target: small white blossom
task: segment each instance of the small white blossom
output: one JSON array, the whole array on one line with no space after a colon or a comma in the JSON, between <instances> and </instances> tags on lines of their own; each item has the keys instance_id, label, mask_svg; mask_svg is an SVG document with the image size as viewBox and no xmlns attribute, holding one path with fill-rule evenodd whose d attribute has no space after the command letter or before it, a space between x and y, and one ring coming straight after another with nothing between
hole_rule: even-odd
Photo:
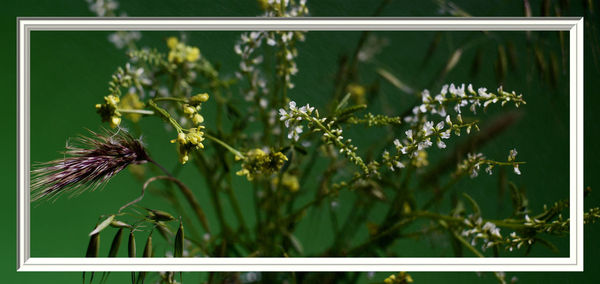
<instances>
[{"instance_id":1,"label":"small white blossom","mask_svg":"<svg viewBox=\"0 0 600 284\"><path fill-rule=\"evenodd\" d=\"M521 172L519 168L518 164L515 164L513 168L514 173L518 175L521 175Z\"/></svg>"},{"instance_id":2,"label":"small white blossom","mask_svg":"<svg viewBox=\"0 0 600 284\"><path fill-rule=\"evenodd\" d=\"M417 146L418 148L418 150L422 150L428 148L432 145L430 138L427 138L426 140L419 142Z\"/></svg>"},{"instance_id":3,"label":"small white blossom","mask_svg":"<svg viewBox=\"0 0 600 284\"><path fill-rule=\"evenodd\" d=\"M424 133L425 131L425 136L428 136L432 134L433 132L433 125L434 123L430 121L426 121L423 127Z\"/></svg>"},{"instance_id":4,"label":"small white blossom","mask_svg":"<svg viewBox=\"0 0 600 284\"><path fill-rule=\"evenodd\" d=\"M438 148L442 149L446 148L446 144L440 139L439 140L438 138L437 143Z\"/></svg>"},{"instance_id":5,"label":"small white blossom","mask_svg":"<svg viewBox=\"0 0 600 284\"><path fill-rule=\"evenodd\" d=\"M491 164L484 170L490 175L492 175L493 164L492 166Z\"/></svg>"},{"instance_id":6,"label":"small white blossom","mask_svg":"<svg viewBox=\"0 0 600 284\"><path fill-rule=\"evenodd\" d=\"M413 139L413 135L412 130L409 130L405 131L405 133L408 139L411 140Z\"/></svg>"},{"instance_id":7,"label":"small white blossom","mask_svg":"<svg viewBox=\"0 0 600 284\"><path fill-rule=\"evenodd\" d=\"M445 125L444 121L440 121L436 126L437 127L435 127L437 131L439 131L443 129L444 127L444 123Z\"/></svg>"},{"instance_id":8,"label":"small white blossom","mask_svg":"<svg viewBox=\"0 0 600 284\"><path fill-rule=\"evenodd\" d=\"M449 129L445 131L440 133L440 137L443 139L449 139L450 137L451 130Z\"/></svg>"}]
</instances>

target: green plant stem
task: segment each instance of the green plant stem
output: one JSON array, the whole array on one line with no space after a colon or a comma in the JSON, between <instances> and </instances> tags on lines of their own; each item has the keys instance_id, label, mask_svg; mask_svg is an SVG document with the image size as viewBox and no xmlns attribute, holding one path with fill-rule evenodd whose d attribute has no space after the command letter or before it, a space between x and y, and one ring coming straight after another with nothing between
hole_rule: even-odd
<instances>
[{"instance_id":1,"label":"green plant stem","mask_svg":"<svg viewBox=\"0 0 600 284\"><path fill-rule=\"evenodd\" d=\"M147 105L156 110L156 111L158 115L170 124L178 131L176 132L183 132L183 129L175 119L164 109L160 107L155 103L153 99L150 100L149 99Z\"/></svg>"},{"instance_id":2,"label":"green plant stem","mask_svg":"<svg viewBox=\"0 0 600 284\"><path fill-rule=\"evenodd\" d=\"M159 98L154 98L151 100L155 102L162 101L170 101L183 103L187 103L189 99L185 98L167 97L157 97Z\"/></svg>"},{"instance_id":3,"label":"green plant stem","mask_svg":"<svg viewBox=\"0 0 600 284\"><path fill-rule=\"evenodd\" d=\"M222 146L235 155L239 158L241 159L245 159L245 156L239 151L235 149L226 143L219 139L207 133L206 132L204 136L209 139L212 140Z\"/></svg>"}]
</instances>

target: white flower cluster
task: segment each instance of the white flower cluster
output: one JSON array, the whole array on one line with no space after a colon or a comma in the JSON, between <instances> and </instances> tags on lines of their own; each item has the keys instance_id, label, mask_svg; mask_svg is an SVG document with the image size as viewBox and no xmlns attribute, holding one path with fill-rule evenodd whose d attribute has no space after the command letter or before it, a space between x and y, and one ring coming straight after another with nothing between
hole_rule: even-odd
<instances>
[{"instance_id":1,"label":"white flower cluster","mask_svg":"<svg viewBox=\"0 0 600 284\"><path fill-rule=\"evenodd\" d=\"M283 121L285 126L290 130L287 138L299 141L299 134L302 133L303 126L298 124L303 120L306 120L311 131L316 132L322 132L322 138L326 144L332 145L339 149L339 153L342 154L353 163L361 168L364 174L369 175L378 175L376 167L377 163L371 163L371 168L366 164L361 157L357 155L357 147L351 144L352 139L344 139L342 135L343 132L341 128L335 126L335 120L329 120L328 122L326 117L320 118L318 110L308 104L298 108L295 102L291 101L288 106L287 112L284 108L279 109L280 120Z\"/></svg>"},{"instance_id":2,"label":"white flower cluster","mask_svg":"<svg viewBox=\"0 0 600 284\"><path fill-rule=\"evenodd\" d=\"M119 49L126 47L132 46L133 43L141 39L141 33L138 31L119 31L109 34L108 39L108 40Z\"/></svg>"},{"instance_id":3,"label":"white flower cluster","mask_svg":"<svg viewBox=\"0 0 600 284\"><path fill-rule=\"evenodd\" d=\"M266 94L270 91L267 88L265 77L256 66L263 62L263 56L254 54L262 45L264 41L268 46L278 46L277 54L278 62L276 67L278 75L284 78L288 88L295 87L291 81L291 75L295 75L298 71L295 59L297 56L297 50L294 46L296 41L304 41L304 36L303 32L297 31L254 31L247 33L242 33L240 40L234 46L234 52L241 57L240 72L235 73L239 79L246 77L249 79L250 87L244 91L244 98L248 101L252 101L258 93ZM295 17L304 16L308 14L305 0L300 1L298 5L293 1L280 1L268 0L261 3L265 12L264 16L269 17ZM266 99L264 103L259 104L263 108L267 108Z\"/></svg>"},{"instance_id":4,"label":"white flower cluster","mask_svg":"<svg viewBox=\"0 0 600 284\"><path fill-rule=\"evenodd\" d=\"M283 108L279 109L280 120L283 121L285 126L290 129L288 134L288 138L297 141L299 140L299 136L303 131L303 126L297 124L303 119L303 115L311 115L315 108L308 104L299 108L296 107L296 103L293 101L289 101L289 112L284 109ZM325 122L326 118L322 118L322 122ZM340 132L341 135L341 129Z\"/></svg>"},{"instance_id":5,"label":"white flower cluster","mask_svg":"<svg viewBox=\"0 0 600 284\"><path fill-rule=\"evenodd\" d=\"M506 241L507 243L507 249L512 252L515 248L520 249L524 244L531 245L533 244L533 239L531 238L519 236L516 232L512 232L509 236Z\"/></svg>"},{"instance_id":6,"label":"white flower cluster","mask_svg":"<svg viewBox=\"0 0 600 284\"><path fill-rule=\"evenodd\" d=\"M464 229L461 234L464 237L471 237L471 246L476 246L479 239L483 241L482 248L483 251L495 245L502 243L502 236L500 233L500 228L493 223L489 222L484 223L481 216L474 220L473 216L470 216L464 220L464 224L470 229Z\"/></svg>"},{"instance_id":7,"label":"white flower cluster","mask_svg":"<svg viewBox=\"0 0 600 284\"><path fill-rule=\"evenodd\" d=\"M410 159L418 158L420 152L429 148L433 145L433 140L434 140L438 148L442 149L446 148L446 144L443 140L450 139L453 129L456 135L460 135L461 128L466 128L469 133L471 126L475 125L477 127L475 123L466 124L462 124L462 118L458 117L458 122L456 123L452 121L449 115L447 115L444 121L439 121L437 124L432 121L425 121L422 126L416 130L414 129L410 129L404 132L406 136L401 142L398 138L393 141L396 150L398 154L392 157L386 150L383 154L383 161L393 172L394 168L405 168L405 164L401 161L404 156L408 157Z\"/></svg>"},{"instance_id":8,"label":"white flower cluster","mask_svg":"<svg viewBox=\"0 0 600 284\"><path fill-rule=\"evenodd\" d=\"M108 16L109 17L115 16L115 11L118 7L119 6L118 2L117 2L113 0L85 0L88 4L89 10L96 14L97 16L102 17Z\"/></svg>"},{"instance_id":9,"label":"white flower cluster","mask_svg":"<svg viewBox=\"0 0 600 284\"><path fill-rule=\"evenodd\" d=\"M251 32L249 33L243 33L239 42L234 47L234 52L241 57L240 67L240 71L235 74L241 80L245 75L249 80L250 87L244 91L244 98L248 101L252 101L259 91L263 94L268 94L268 88L262 72L255 66L263 62L263 57L259 55L255 55L255 51L261 46L267 33L265 32Z\"/></svg>"},{"instance_id":10,"label":"white flower cluster","mask_svg":"<svg viewBox=\"0 0 600 284\"><path fill-rule=\"evenodd\" d=\"M516 149L511 149L509 153L508 160L510 162L514 162L516 159L517 152ZM520 175L521 175L521 172L519 168L519 164L516 164L516 162L513 166L513 170L515 174ZM489 173L491 174L491 168Z\"/></svg>"},{"instance_id":11,"label":"white flower cluster","mask_svg":"<svg viewBox=\"0 0 600 284\"><path fill-rule=\"evenodd\" d=\"M116 11L119 6L119 2L112 0L86 0L89 10L95 14L99 17L113 17L117 16ZM141 38L141 33L138 31L118 31L110 34L109 33L108 40L116 46L119 50L125 47L131 47L137 41ZM119 16L126 17L126 14L123 13Z\"/></svg>"},{"instance_id":12,"label":"white flower cluster","mask_svg":"<svg viewBox=\"0 0 600 284\"><path fill-rule=\"evenodd\" d=\"M507 162L499 162L491 160L487 160L482 153L473 154L468 152L467 159L463 160L458 166L457 171L457 175L464 173L470 173L470 177L474 178L478 176L480 168L485 165L487 165L485 170L490 176L494 167L498 165L505 166L512 166L515 174L521 175L521 172L519 168L519 162L516 161L516 157L517 153L516 149L511 149L509 153L508 160Z\"/></svg>"},{"instance_id":13,"label":"white flower cluster","mask_svg":"<svg viewBox=\"0 0 600 284\"><path fill-rule=\"evenodd\" d=\"M414 107L412 111L413 115L405 118L405 121L411 123L417 123L422 115L429 113L434 114L439 114L442 118L447 115L446 107L453 105L453 109L457 114L462 114L462 108L467 107L475 114L478 108L482 106L485 110L490 104L501 102L502 107L508 102L513 102L517 108L521 104L526 104L521 95L517 95L514 91L510 93L503 90L502 85L498 89L498 94L489 93L486 88L479 88L476 92L471 83L465 88L465 84L457 85L451 84L449 85L444 85L439 93L434 96L426 89L421 93L422 99L422 104Z\"/></svg>"},{"instance_id":14,"label":"white flower cluster","mask_svg":"<svg viewBox=\"0 0 600 284\"><path fill-rule=\"evenodd\" d=\"M308 15L308 9L306 5L306 0L299 0L297 4L296 1L292 0L260 0L262 7L266 12L264 16L269 17L295 17L304 16Z\"/></svg>"}]
</instances>

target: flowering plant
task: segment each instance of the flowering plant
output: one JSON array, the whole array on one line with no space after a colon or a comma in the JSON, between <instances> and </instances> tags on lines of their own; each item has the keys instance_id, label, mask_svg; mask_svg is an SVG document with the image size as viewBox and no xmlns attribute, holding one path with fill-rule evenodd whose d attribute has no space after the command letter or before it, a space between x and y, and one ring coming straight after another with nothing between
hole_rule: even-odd
<instances>
[{"instance_id":1,"label":"flowering plant","mask_svg":"<svg viewBox=\"0 0 600 284\"><path fill-rule=\"evenodd\" d=\"M298 103L305 99L293 92L301 86L293 81L300 71L296 61L301 55L300 43L305 40L305 31L267 31L245 32L232 45L232 52L240 57L237 70L222 70L184 35L167 37L161 47L137 47L141 34L121 31L109 36L117 48L127 48L128 61L116 70L108 84L108 93L98 97L95 109L107 129L79 139L80 146L68 146L63 158L38 165L33 172L32 193L35 202L56 198L63 193L79 193L99 187L127 168L142 172L141 196L100 217L91 232L86 257L99 257L99 236L115 230L108 257L118 256L123 232L128 232L127 255L136 258L136 235L146 237L142 257L295 256L402 256L398 249L398 240L438 238L445 233L455 256L495 257L528 254L534 247L543 246L556 250L547 236L564 236L569 233L568 200L561 200L542 208L530 208L524 188L508 180L527 173L530 166L518 153L518 145L501 145L505 154L499 157L478 151L484 143L508 127L528 97L505 87L466 83L431 84L439 88L415 92L388 70L376 69L376 73L400 93L416 99L391 111L376 111L376 90L357 78L357 68L376 57L388 41L372 37L361 41L352 57L340 63L331 97L322 104ZM171 134L163 140L173 143L172 156L183 167L193 167L204 184L194 188L175 172L168 170L152 155L156 152L140 138L135 126L143 121L157 122L158 117ZM478 179L481 173L498 176L510 193L513 210L511 215L500 218L487 216L479 201L457 185L466 179ZM331 219L332 241L325 249L306 251L307 243L296 235L300 224L311 212L326 208ZM266 1L258 1L267 17L295 17L309 15L305 1ZM163 208L147 208L142 197L151 185L165 189ZM382 129L387 132L376 145L370 145L354 133L358 128L363 136ZM90 1L93 9L114 16L115 1ZM406 273L397 273L385 278L384 283L409 283L414 280ZM482 124L489 109L508 114L490 126ZM252 190L252 200L240 200L235 189L240 183ZM174 283L177 279L172 271L159 274L160 283ZM596 207L585 214L585 223L596 222L600 215ZM153 231L158 231L167 248L158 252ZM349 202L354 210L343 216L338 211L341 202ZM460 135L479 139L465 150ZM132 273L132 282L143 282L147 274ZM198 199L200 191L209 193L210 201ZM457 64L451 61L443 69L444 75ZM442 160L431 157L447 153L449 158ZM223 279L243 277L221 274ZM181 201L188 203L191 210L185 210ZM208 105L216 110L208 116ZM245 204L250 204L253 212L247 212ZM497 276L503 282L503 273Z\"/></svg>"}]
</instances>

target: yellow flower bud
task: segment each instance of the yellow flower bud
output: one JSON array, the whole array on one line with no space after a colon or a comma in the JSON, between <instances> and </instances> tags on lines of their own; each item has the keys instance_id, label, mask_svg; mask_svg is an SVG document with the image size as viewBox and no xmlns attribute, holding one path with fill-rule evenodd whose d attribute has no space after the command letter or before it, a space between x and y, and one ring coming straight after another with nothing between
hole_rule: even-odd
<instances>
[{"instance_id":1,"label":"yellow flower bud","mask_svg":"<svg viewBox=\"0 0 600 284\"><path fill-rule=\"evenodd\" d=\"M117 105L119 102L120 101L119 97L114 96L112 95L108 95L110 96L105 97L107 104L113 105Z\"/></svg>"},{"instance_id":2,"label":"yellow flower bud","mask_svg":"<svg viewBox=\"0 0 600 284\"><path fill-rule=\"evenodd\" d=\"M183 144L186 142L186 135L184 133L180 132L178 134L177 141L178 143Z\"/></svg>"},{"instance_id":3,"label":"yellow flower bud","mask_svg":"<svg viewBox=\"0 0 600 284\"><path fill-rule=\"evenodd\" d=\"M114 117L111 117L110 126L113 128L117 127L120 123L121 122L121 118L116 116L112 116Z\"/></svg>"},{"instance_id":4,"label":"yellow flower bud","mask_svg":"<svg viewBox=\"0 0 600 284\"><path fill-rule=\"evenodd\" d=\"M208 101L209 97L210 96L206 93L200 93L202 94L198 94L190 98L190 102L195 105L199 105L201 103Z\"/></svg>"},{"instance_id":5,"label":"yellow flower bud","mask_svg":"<svg viewBox=\"0 0 600 284\"><path fill-rule=\"evenodd\" d=\"M186 59L188 62L192 62L197 61L200 57L200 52L198 48L196 47L186 47Z\"/></svg>"},{"instance_id":6,"label":"yellow flower bud","mask_svg":"<svg viewBox=\"0 0 600 284\"><path fill-rule=\"evenodd\" d=\"M175 37L169 37L167 40L167 45L169 48L170 49L174 49L177 45L179 42L177 38Z\"/></svg>"},{"instance_id":7,"label":"yellow flower bud","mask_svg":"<svg viewBox=\"0 0 600 284\"><path fill-rule=\"evenodd\" d=\"M194 124L199 124L205 121L204 120L204 119L202 115L196 113L193 117L192 120Z\"/></svg>"},{"instance_id":8,"label":"yellow flower bud","mask_svg":"<svg viewBox=\"0 0 600 284\"><path fill-rule=\"evenodd\" d=\"M196 109L187 104L184 104L183 107L183 112L187 115L194 115L192 114L196 113Z\"/></svg>"},{"instance_id":9,"label":"yellow flower bud","mask_svg":"<svg viewBox=\"0 0 600 284\"><path fill-rule=\"evenodd\" d=\"M181 164L185 164L189 159L189 155L188 157L187 153L184 155L180 155L180 162Z\"/></svg>"}]
</instances>

